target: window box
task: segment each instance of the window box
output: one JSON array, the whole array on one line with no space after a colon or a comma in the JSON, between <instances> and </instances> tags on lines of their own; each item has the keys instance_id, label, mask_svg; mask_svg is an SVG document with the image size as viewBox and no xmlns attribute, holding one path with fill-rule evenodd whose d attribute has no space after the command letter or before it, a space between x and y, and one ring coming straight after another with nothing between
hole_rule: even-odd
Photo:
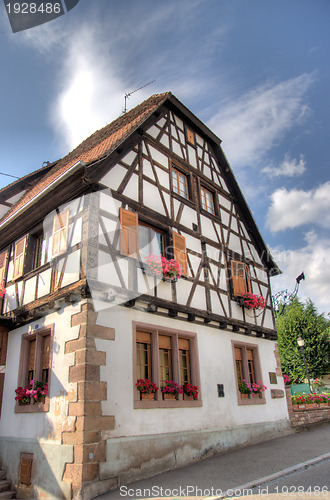
<instances>
[{"instance_id":1,"label":"window box","mask_svg":"<svg viewBox=\"0 0 330 500\"><path fill-rule=\"evenodd\" d=\"M140 399L143 400L154 400L155 398L155 394L153 393L140 393Z\"/></svg>"},{"instance_id":2,"label":"window box","mask_svg":"<svg viewBox=\"0 0 330 500\"><path fill-rule=\"evenodd\" d=\"M190 395L188 395L184 393L183 395L183 399L189 401L193 401L195 399L194 396Z\"/></svg>"},{"instance_id":3,"label":"window box","mask_svg":"<svg viewBox=\"0 0 330 500\"><path fill-rule=\"evenodd\" d=\"M174 394L167 393L163 393L163 399L166 400L176 400L176 395Z\"/></svg>"}]
</instances>

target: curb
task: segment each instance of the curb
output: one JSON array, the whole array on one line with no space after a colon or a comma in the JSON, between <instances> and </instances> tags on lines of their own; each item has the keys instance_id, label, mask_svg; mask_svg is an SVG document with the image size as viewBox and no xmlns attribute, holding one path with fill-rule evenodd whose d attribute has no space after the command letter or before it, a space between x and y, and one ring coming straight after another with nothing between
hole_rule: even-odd
<instances>
[{"instance_id":1,"label":"curb","mask_svg":"<svg viewBox=\"0 0 330 500\"><path fill-rule=\"evenodd\" d=\"M310 460L300 463L277 472L273 474L257 479L243 485L235 487L226 491L222 496L218 497L209 497L204 500L219 500L229 498L234 498L233 493L237 496L236 492L243 491L243 490L252 489L256 487L293 473L306 468L310 466L330 459L330 452ZM248 497L252 500L253 496ZM241 497L242 499L245 497Z\"/></svg>"}]
</instances>

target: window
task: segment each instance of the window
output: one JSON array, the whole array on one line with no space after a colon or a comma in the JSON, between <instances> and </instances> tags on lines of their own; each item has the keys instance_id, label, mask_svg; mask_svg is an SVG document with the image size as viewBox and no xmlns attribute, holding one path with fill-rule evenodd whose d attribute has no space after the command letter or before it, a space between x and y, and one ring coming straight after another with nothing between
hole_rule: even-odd
<instances>
[{"instance_id":1,"label":"window","mask_svg":"<svg viewBox=\"0 0 330 500\"><path fill-rule=\"evenodd\" d=\"M179 354L180 376L180 385L191 383L190 360L189 344L189 340L181 338L178 339Z\"/></svg>"},{"instance_id":2,"label":"window","mask_svg":"<svg viewBox=\"0 0 330 500\"><path fill-rule=\"evenodd\" d=\"M135 408L178 406L201 406L200 389L200 384L198 366L197 343L196 334L190 333L149 325L134 323L134 359L133 363L134 393L134 404ZM189 401L184 400L183 396L179 395L178 399L171 401L163 400L161 389L165 386L165 380L174 380L180 385L188 383L199 386L199 396L197 400ZM135 384L138 379L148 379L155 383L159 389L152 401L140 400L140 392L136 389Z\"/></svg>"},{"instance_id":3,"label":"window","mask_svg":"<svg viewBox=\"0 0 330 500\"><path fill-rule=\"evenodd\" d=\"M201 185L201 200L202 208L209 213L215 215L214 201L213 197L213 193L209 191Z\"/></svg>"},{"instance_id":4,"label":"window","mask_svg":"<svg viewBox=\"0 0 330 500\"><path fill-rule=\"evenodd\" d=\"M231 274L232 292L234 296L240 296L252 291L250 274L248 265L241 261L231 260L230 264L231 266Z\"/></svg>"},{"instance_id":5,"label":"window","mask_svg":"<svg viewBox=\"0 0 330 500\"><path fill-rule=\"evenodd\" d=\"M52 245L52 233L50 228L44 231L40 231L36 233L31 235L32 254L32 269L36 269L50 261L50 252Z\"/></svg>"},{"instance_id":6,"label":"window","mask_svg":"<svg viewBox=\"0 0 330 500\"><path fill-rule=\"evenodd\" d=\"M143 261L147 254L150 253L159 256L164 255L164 233L150 226L140 223L139 222L138 229L138 234L139 250L140 260Z\"/></svg>"},{"instance_id":7,"label":"window","mask_svg":"<svg viewBox=\"0 0 330 500\"><path fill-rule=\"evenodd\" d=\"M145 256L149 253L159 256L166 257L166 236L165 232L140 221L137 214L120 208L120 223L121 227L120 240L120 254L138 259L143 263ZM183 270L183 275L188 276L188 267L185 237L173 231L173 256Z\"/></svg>"},{"instance_id":8,"label":"window","mask_svg":"<svg viewBox=\"0 0 330 500\"><path fill-rule=\"evenodd\" d=\"M262 381L261 376L261 370L259 357L258 346L239 342L233 342L235 373L238 400L239 404L261 404L265 403L264 393L261 393L261 397L247 398L249 397L244 398L239 390L239 385L243 383L243 380L250 384Z\"/></svg>"},{"instance_id":9,"label":"window","mask_svg":"<svg viewBox=\"0 0 330 500\"><path fill-rule=\"evenodd\" d=\"M32 380L48 384L48 393L49 393L52 347L52 337L53 325L44 329L36 330L31 333L22 336L21 350L20 367L18 382L18 386L23 388L29 385ZM17 403L15 408L15 412L24 412L49 411L49 397L47 394L43 401L22 406Z\"/></svg>"},{"instance_id":10,"label":"window","mask_svg":"<svg viewBox=\"0 0 330 500\"><path fill-rule=\"evenodd\" d=\"M187 176L182 173L178 170L172 167L172 179L173 191L186 199L189 199L188 190L188 181Z\"/></svg>"},{"instance_id":11,"label":"window","mask_svg":"<svg viewBox=\"0 0 330 500\"><path fill-rule=\"evenodd\" d=\"M151 371L151 334L143 332L137 332L136 337L136 357L137 375L137 379L148 379L150 380L152 376Z\"/></svg>"}]
</instances>

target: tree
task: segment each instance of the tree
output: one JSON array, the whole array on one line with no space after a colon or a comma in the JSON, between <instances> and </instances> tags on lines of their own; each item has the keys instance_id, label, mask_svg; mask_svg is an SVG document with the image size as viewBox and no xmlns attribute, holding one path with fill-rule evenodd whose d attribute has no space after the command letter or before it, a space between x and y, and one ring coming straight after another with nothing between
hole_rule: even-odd
<instances>
[{"instance_id":1,"label":"tree","mask_svg":"<svg viewBox=\"0 0 330 500\"><path fill-rule=\"evenodd\" d=\"M303 381L306 377L305 366L302 358L301 349L298 347L297 340L300 336L305 341L304 350L310 378L315 378L327 372L330 368L330 321L325 318L323 314L318 315L316 307L310 299L304 304L300 302L298 298L295 298L290 305L286 307L282 315L277 316L276 321L278 336L278 343L279 351L283 373L290 376L291 380L299 382Z\"/></svg>"}]
</instances>

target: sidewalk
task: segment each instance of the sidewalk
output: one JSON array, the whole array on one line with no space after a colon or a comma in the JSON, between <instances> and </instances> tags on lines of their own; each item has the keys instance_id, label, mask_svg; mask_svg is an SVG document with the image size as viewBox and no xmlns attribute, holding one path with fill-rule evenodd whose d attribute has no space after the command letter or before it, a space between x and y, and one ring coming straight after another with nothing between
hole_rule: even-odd
<instances>
[{"instance_id":1,"label":"sidewalk","mask_svg":"<svg viewBox=\"0 0 330 500\"><path fill-rule=\"evenodd\" d=\"M220 497L230 490L234 490L229 496L235 496L235 489L245 486L264 484L268 476L282 477L289 473L286 469L291 468L308 461L316 462L330 458L330 424L325 424L302 432L285 436L200 461L187 466L160 474L148 479L138 481L113 491L97 497L98 500L117 500L167 496L177 498L182 496L193 497ZM302 500L316 497L306 495L294 497L292 496L270 495L266 497L278 500L298 498ZM248 496L240 498L259 499L261 495ZM329 496L321 496L317 497L323 500ZM300 469L305 466L301 465ZM244 494L243 490L240 494Z\"/></svg>"}]
</instances>

